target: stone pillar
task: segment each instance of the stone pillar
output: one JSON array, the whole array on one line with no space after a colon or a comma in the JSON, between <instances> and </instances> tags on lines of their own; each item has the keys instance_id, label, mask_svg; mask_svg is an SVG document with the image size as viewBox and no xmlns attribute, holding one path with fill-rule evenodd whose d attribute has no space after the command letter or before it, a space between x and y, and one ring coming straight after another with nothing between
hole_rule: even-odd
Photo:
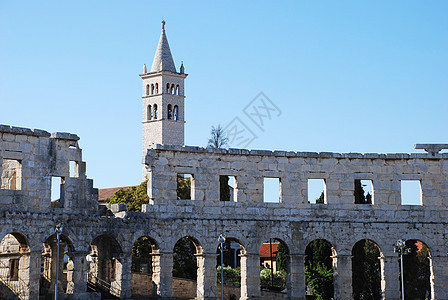
<instances>
[{"instance_id":1,"label":"stone pillar","mask_svg":"<svg viewBox=\"0 0 448 300\"><path fill-rule=\"evenodd\" d=\"M260 260L259 253L247 253L240 255L241 261L241 295L240 300L255 299L261 299L260 278Z\"/></svg>"},{"instance_id":2,"label":"stone pillar","mask_svg":"<svg viewBox=\"0 0 448 300\"><path fill-rule=\"evenodd\" d=\"M448 299L448 288L447 284L448 280L448 256L434 256L429 258L430 260L430 264L431 274L430 278L431 288L431 299Z\"/></svg>"},{"instance_id":3,"label":"stone pillar","mask_svg":"<svg viewBox=\"0 0 448 300\"><path fill-rule=\"evenodd\" d=\"M74 252L73 255L73 266L74 268L72 272L72 282L68 284L72 284L72 294L77 297L70 297L73 299L83 299L87 290L87 267L88 261L87 263L86 257L90 252ZM69 269L69 267L66 268Z\"/></svg>"},{"instance_id":4,"label":"stone pillar","mask_svg":"<svg viewBox=\"0 0 448 300\"><path fill-rule=\"evenodd\" d=\"M393 300L397 300L401 299L400 286L400 276L399 269L398 256L394 255L395 256L388 256L380 257L381 273L381 283L382 299Z\"/></svg>"},{"instance_id":5,"label":"stone pillar","mask_svg":"<svg viewBox=\"0 0 448 300\"><path fill-rule=\"evenodd\" d=\"M305 269L305 255L301 254L289 254L289 260L287 285L288 299L295 300L304 300L306 295Z\"/></svg>"},{"instance_id":6,"label":"stone pillar","mask_svg":"<svg viewBox=\"0 0 448 300\"><path fill-rule=\"evenodd\" d=\"M197 299L200 300L215 299L218 297L217 292L217 283L216 260L218 255L214 253L205 253L196 255L197 259L197 267L198 265L197 274Z\"/></svg>"},{"instance_id":7,"label":"stone pillar","mask_svg":"<svg viewBox=\"0 0 448 300\"><path fill-rule=\"evenodd\" d=\"M156 254L153 254L152 257L153 258L152 263L153 272L152 279L154 286L155 291L152 292L159 297L164 298L171 298L173 295L173 278L172 274L173 266L173 253L160 253Z\"/></svg>"},{"instance_id":8,"label":"stone pillar","mask_svg":"<svg viewBox=\"0 0 448 300\"><path fill-rule=\"evenodd\" d=\"M339 300L352 299L353 290L352 285L352 255L339 254L333 257L334 279L334 299Z\"/></svg>"},{"instance_id":9,"label":"stone pillar","mask_svg":"<svg viewBox=\"0 0 448 300\"><path fill-rule=\"evenodd\" d=\"M41 250L37 251L31 251L29 254L29 263L28 292L29 296L28 299L38 299L39 297L40 278L41 268L41 260L42 254Z\"/></svg>"},{"instance_id":10,"label":"stone pillar","mask_svg":"<svg viewBox=\"0 0 448 300\"><path fill-rule=\"evenodd\" d=\"M132 253L124 253L120 255L120 259L115 261L116 265L116 276L115 281L111 282L112 286L116 285L120 290L120 298L126 299L131 297L132 277L131 267L132 265Z\"/></svg>"}]
</instances>

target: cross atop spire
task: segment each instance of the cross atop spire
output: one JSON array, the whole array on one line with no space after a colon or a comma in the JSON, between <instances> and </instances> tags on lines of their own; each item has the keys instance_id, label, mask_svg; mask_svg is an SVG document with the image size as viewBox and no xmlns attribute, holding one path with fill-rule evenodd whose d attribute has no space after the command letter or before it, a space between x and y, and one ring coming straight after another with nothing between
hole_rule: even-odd
<instances>
[{"instance_id":1,"label":"cross atop spire","mask_svg":"<svg viewBox=\"0 0 448 300\"><path fill-rule=\"evenodd\" d=\"M150 72L170 71L176 73L176 70L173 58L172 57L170 49L167 38L165 32L165 22L163 19L162 24L162 30L159 42Z\"/></svg>"}]
</instances>

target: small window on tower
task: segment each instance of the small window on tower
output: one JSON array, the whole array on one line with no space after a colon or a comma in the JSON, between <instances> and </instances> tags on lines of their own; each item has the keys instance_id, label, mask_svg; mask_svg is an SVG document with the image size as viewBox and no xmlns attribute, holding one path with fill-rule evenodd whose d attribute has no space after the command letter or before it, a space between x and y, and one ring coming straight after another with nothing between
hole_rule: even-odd
<instances>
[{"instance_id":1,"label":"small window on tower","mask_svg":"<svg viewBox=\"0 0 448 300\"><path fill-rule=\"evenodd\" d=\"M168 82L167 85L166 91L169 95L170 91L170 85Z\"/></svg>"},{"instance_id":2,"label":"small window on tower","mask_svg":"<svg viewBox=\"0 0 448 300\"><path fill-rule=\"evenodd\" d=\"M158 117L158 111L157 104L154 104L153 109L153 115L154 119L157 119Z\"/></svg>"},{"instance_id":3,"label":"small window on tower","mask_svg":"<svg viewBox=\"0 0 448 300\"><path fill-rule=\"evenodd\" d=\"M149 89L150 91L149 85L148 83L146 86L146 95L149 95Z\"/></svg>"},{"instance_id":4,"label":"small window on tower","mask_svg":"<svg viewBox=\"0 0 448 300\"><path fill-rule=\"evenodd\" d=\"M154 93L154 84L151 84L151 95L155 94Z\"/></svg>"},{"instance_id":5,"label":"small window on tower","mask_svg":"<svg viewBox=\"0 0 448 300\"><path fill-rule=\"evenodd\" d=\"M155 94L158 94L158 83L156 83L155 86Z\"/></svg>"},{"instance_id":6,"label":"small window on tower","mask_svg":"<svg viewBox=\"0 0 448 300\"><path fill-rule=\"evenodd\" d=\"M174 117L174 121L175 119L177 122L178 118L178 106L176 105L175 104L173 113Z\"/></svg>"},{"instance_id":7,"label":"small window on tower","mask_svg":"<svg viewBox=\"0 0 448 300\"><path fill-rule=\"evenodd\" d=\"M147 120L152 120L153 115L152 114L152 109L151 105L148 105L147 110Z\"/></svg>"},{"instance_id":8,"label":"small window on tower","mask_svg":"<svg viewBox=\"0 0 448 300\"><path fill-rule=\"evenodd\" d=\"M176 95L180 95L179 90L179 85L177 85L176 88L176 92L175 93Z\"/></svg>"},{"instance_id":9,"label":"small window on tower","mask_svg":"<svg viewBox=\"0 0 448 300\"><path fill-rule=\"evenodd\" d=\"M170 104L168 104L168 119L172 120L171 119L173 118L172 105Z\"/></svg>"},{"instance_id":10,"label":"small window on tower","mask_svg":"<svg viewBox=\"0 0 448 300\"><path fill-rule=\"evenodd\" d=\"M175 94L175 86L173 83L171 86L171 92L170 90L171 94Z\"/></svg>"}]
</instances>

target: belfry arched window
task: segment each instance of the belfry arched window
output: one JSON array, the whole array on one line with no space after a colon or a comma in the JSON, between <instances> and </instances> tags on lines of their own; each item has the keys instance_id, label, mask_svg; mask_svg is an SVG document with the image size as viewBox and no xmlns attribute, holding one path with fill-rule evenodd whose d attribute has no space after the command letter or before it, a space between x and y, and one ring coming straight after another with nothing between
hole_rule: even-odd
<instances>
[{"instance_id":1,"label":"belfry arched window","mask_svg":"<svg viewBox=\"0 0 448 300\"><path fill-rule=\"evenodd\" d=\"M173 118L172 105L170 104L169 103L167 109L168 115L168 119L171 120Z\"/></svg>"},{"instance_id":2,"label":"belfry arched window","mask_svg":"<svg viewBox=\"0 0 448 300\"><path fill-rule=\"evenodd\" d=\"M151 84L151 95L155 94L154 93L154 84Z\"/></svg>"},{"instance_id":3,"label":"belfry arched window","mask_svg":"<svg viewBox=\"0 0 448 300\"><path fill-rule=\"evenodd\" d=\"M176 87L176 89L175 94L178 95L180 95L180 89L178 84Z\"/></svg>"},{"instance_id":4,"label":"belfry arched window","mask_svg":"<svg viewBox=\"0 0 448 300\"><path fill-rule=\"evenodd\" d=\"M152 114L152 109L151 105L148 105L147 110L147 118L148 120L152 120L153 115Z\"/></svg>"},{"instance_id":5,"label":"belfry arched window","mask_svg":"<svg viewBox=\"0 0 448 300\"><path fill-rule=\"evenodd\" d=\"M168 82L167 85L166 91L169 95L170 91L170 85Z\"/></svg>"},{"instance_id":6,"label":"belfry arched window","mask_svg":"<svg viewBox=\"0 0 448 300\"><path fill-rule=\"evenodd\" d=\"M155 86L155 94L158 94L158 83L156 83Z\"/></svg>"},{"instance_id":7,"label":"belfry arched window","mask_svg":"<svg viewBox=\"0 0 448 300\"><path fill-rule=\"evenodd\" d=\"M171 94L175 94L175 86L173 83L171 86L171 92L170 90Z\"/></svg>"},{"instance_id":8,"label":"belfry arched window","mask_svg":"<svg viewBox=\"0 0 448 300\"><path fill-rule=\"evenodd\" d=\"M178 106L176 105L174 106L173 115L173 119L177 121L178 119Z\"/></svg>"},{"instance_id":9,"label":"belfry arched window","mask_svg":"<svg viewBox=\"0 0 448 300\"><path fill-rule=\"evenodd\" d=\"M146 86L146 95L149 95L150 87L148 83Z\"/></svg>"},{"instance_id":10,"label":"belfry arched window","mask_svg":"<svg viewBox=\"0 0 448 300\"><path fill-rule=\"evenodd\" d=\"M154 119L157 119L158 117L158 111L157 104L154 104L153 109L153 115Z\"/></svg>"}]
</instances>

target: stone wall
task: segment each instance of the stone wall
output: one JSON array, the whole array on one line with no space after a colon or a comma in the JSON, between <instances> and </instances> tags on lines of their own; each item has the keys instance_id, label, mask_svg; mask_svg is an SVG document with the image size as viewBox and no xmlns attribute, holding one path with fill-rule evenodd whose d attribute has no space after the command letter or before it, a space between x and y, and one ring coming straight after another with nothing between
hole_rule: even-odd
<instances>
[{"instance_id":1,"label":"stone wall","mask_svg":"<svg viewBox=\"0 0 448 300\"><path fill-rule=\"evenodd\" d=\"M1 125L0 130L0 164L2 177L11 178L11 168L20 171L20 184L13 189L2 182L0 193L0 237L11 233L22 245L19 278L27 284L26 289L30 299L35 299L39 293L39 285L41 262L48 259L49 286L45 293L54 292L56 251L54 240L56 224L63 224L64 246L74 265L70 275L70 295L64 291L70 299L85 299L96 297L94 293L87 293L87 274L101 276L100 268L106 270L105 279L122 298L130 298L132 289L142 290L152 288L159 297L167 299L173 296L175 285L172 276L174 246L179 239L188 236L196 243L198 272L196 294L197 299L217 299L219 295L216 279L216 264L217 238L221 233L241 244L241 287L238 293L241 299L261 299L259 248L269 237L281 240L288 248L287 299L305 299L304 259L306 246L315 239L326 239L333 247L335 299L351 299L351 250L358 240L367 239L374 241L380 248L382 291L384 299L400 299L398 259L392 248L397 239L417 239L427 245L430 252L432 299L448 299L448 245L448 180L448 154L364 154L314 153L248 150L238 149L216 150L193 147L157 146L149 149L143 160L148 183L150 202L142 206L142 212L127 212L124 204L109 205L98 211L97 192L91 180L85 177L86 166L82 159L77 136L66 133L51 134L44 131L19 128ZM131 277L132 247L135 241L142 236L148 237L153 245L151 286L141 286ZM401 205L400 180L417 180L421 183L422 205ZM372 180L373 186L373 205L354 204L354 181L358 179ZM307 201L307 179L324 179L326 184L326 204L312 204ZM278 177L281 184L281 201L277 203L265 203L263 197L263 177ZM193 200L177 200L176 174L193 174ZM219 175L236 176L235 201L219 201ZM64 178L62 207L51 207L50 198L51 176ZM42 256L43 242L52 255ZM70 160L78 165L76 172L70 172ZM16 161L15 168L8 160Z\"/></svg>"}]
</instances>

